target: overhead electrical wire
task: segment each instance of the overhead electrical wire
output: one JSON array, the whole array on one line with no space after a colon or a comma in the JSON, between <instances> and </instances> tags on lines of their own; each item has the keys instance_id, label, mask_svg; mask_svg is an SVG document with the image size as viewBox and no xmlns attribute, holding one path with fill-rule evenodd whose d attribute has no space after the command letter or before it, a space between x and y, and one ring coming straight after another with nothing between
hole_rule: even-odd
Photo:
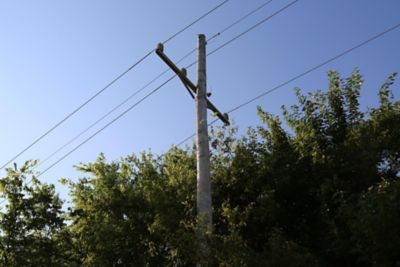
<instances>
[{"instance_id":1,"label":"overhead electrical wire","mask_svg":"<svg viewBox=\"0 0 400 267\"><path fill-rule=\"evenodd\" d=\"M158 87L149 94L145 96L145 98L136 103L127 110L122 113L111 121L111 122L107 124L84 141L65 154L59 159L54 163L44 170L40 175L46 172L75 151L80 147L98 134L113 123L139 104L151 95L157 91L168 82L173 79L177 75L174 75L170 78L160 86ZM254 29L285 10L295 3L300 0L295 0L290 3L279 10L246 30L215 49L206 55L210 55L221 49L227 45L238 39L240 37ZM197 62L193 62L185 68L189 68Z\"/></svg>"},{"instance_id":2,"label":"overhead electrical wire","mask_svg":"<svg viewBox=\"0 0 400 267\"><path fill-rule=\"evenodd\" d=\"M119 119L131 110L164 86L176 76L176 74L167 80L158 87L151 92L104 126L68 152L61 157L59 159L37 175L39 177L52 168L71 154L75 151L113 123ZM47 157L37 165L34 167L36 168L48 160L56 154L74 141L85 133L94 126L130 100L135 96L157 80L169 71L169 69L167 69L161 73L140 89L135 92L122 102L100 118L80 133L74 137ZM240 22L271 2L273 0L269 0L258 7L237 20L220 31L207 41L209 42L239 23ZM178 63L182 61L195 52L197 49L195 48L189 52L176 62ZM185 68L189 68L197 62L194 62ZM2 200L0 204L4 203L7 200ZM171 39L167 39L167 40L163 42L164 44ZM31 179L28 184L33 181ZM226 1L222 3L226 3ZM150 51L153 52L154 50Z\"/></svg>"},{"instance_id":3,"label":"overhead electrical wire","mask_svg":"<svg viewBox=\"0 0 400 267\"><path fill-rule=\"evenodd\" d=\"M55 162L48 167L37 175L37 177L42 175L55 166L83 145L93 138L102 131L108 127L127 113L146 99L159 90L175 77L177 76L175 74L167 80L148 94L115 118L83 141L61 157ZM57 153L75 140L87 131L114 111L124 104L141 91L143 90L170 70L168 69L161 73L157 76L151 81L143 87L134 93L124 101L114 108L107 113L82 132L73 138L46 158L46 161L55 154ZM218 37L223 32L229 29L234 25L238 24L237 21L241 21L257 11L272 1L272 0L265 3L248 14L244 16L219 32ZM194 49L181 58L178 62L182 61L193 53L197 49ZM192 63L185 68L190 68L195 63ZM162 43L169 42L170 39L168 39ZM278 12L278 13L282 12L285 8ZM0 202L1 205L5 200ZM246 33L250 31L251 30L247 30ZM232 39L228 42L231 43ZM274 16L278 14L276 12ZM155 50L153 48L152 52ZM43 163L42 161L39 165ZM28 182L29 184L32 180ZM222 3L226 3L226 1ZM298 0L294 1L297 2Z\"/></svg>"},{"instance_id":4,"label":"overhead electrical wire","mask_svg":"<svg viewBox=\"0 0 400 267\"><path fill-rule=\"evenodd\" d=\"M101 117L87 127L82 131L76 135L48 156L37 164L35 167L37 168L38 167L46 162L59 152L72 143L99 123L109 116L141 92L145 89L147 88L157 80L169 71L169 68L158 75L149 82L142 87L141 88L130 95L124 100L110 110ZM187 54L181 58L178 62L179 62L185 59L190 54Z\"/></svg>"},{"instance_id":5,"label":"overhead electrical wire","mask_svg":"<svg viewBox=\"0 0 400 267\"><path fill-rule=\"evenodd\" d=\"M126 70L123 72L104 87L84 102L52 127L43 134L36 139L29 145L22 150L0 167L0 170L4 169L5 167L16 159L48 135L79 111L85 106L114 84L115 83L124 76L130 71L142 62L149 56L151 55L153 51L150 51Z\"/></svg>"},{"instance_id":6,"label":"overhead electrical wire","mask_svg":"<svg viewBox=\"0 0 400 267\"><path fill-rule=\"evenodd\" d=\"M74 152L79 148L85 144L94 137L108 127L114 123L125 115L130 111L159 90L168 83L176 77L176 75L172 76L150 92L121 113L116 117L101 128L87 138L67 153L65 154L56 161L49 166L38 174L36 178L40 177L42 175L52 168L67 157ZM1 204L3 204L6 200L7 199L3 199L0 203ZM32 179L27 182L27 185L31 183L33 179Z\"/></svg>"},{"instance_id":7,"label":"overhead electrical wire","mask_svg":"<svg viewBox=\"0 0 400 267\"><path fill-rule=\"evenodd\" d=\"M101 128L82 142L67 153L65 154L55 162L48 167L39 174L38 177L45 173L57 164L75 151L94 137L102 131L108 127L121 118L138 105L153 94L159 90L168 83L174 78L177 76L175 74L168 79L149 93L142 98L134 104L132 105L123 112L121 113L116 117Z\"/></svg>"},{"instance_id":8,"label":"overhead electrical wire","mask_svg":"<svg viewBox=\"0 0 400 267\"><path fill-rule=\"evenodd\" d=\"M400 23L395 25L373 36L330 58L316 65L301 73L278 85L261 93L254 97L242 103L231 109L227 112L228 114L232 113L269 94L281 88L294 81L299 79L320 68L348 54L389 33L395 30L400 27ZM175 77L177 75L173 75L173 76L133 105L92 135L62 157L39 174L39 176L46 172L68 156L96 135L116 121L140 103L160 89ZM194 137L194 134L181 141L177 146L181 145L189 140ZM209 123L209 125L214 124L219 119L216 119Z\"/></svg>"},{"instance_id":9,"label":"overhead electrical wire","mask_svg":"<svg viewBox=\"0 0 400 267\"><path fill-rule=\"evenodd\" d=\"M251 11L240 18L224 28L209 38L208 37L207 42L209 42L212 40L225 32L238 24L255 13L263 8L272 2L274 0L270 0L263 3L259 6L252 10Z\"/></svg>"},{"instance_id":10,"label":"overhead electrical wire","mask_svg":"<svg viewBox=\"0 0 400 267\"><path fill-rule=\"evenodd\" d=\"M101 117L72 138L57 149L52 153L38 163L35 167L36 168L45 163L59 152L72 143L95 126L117 110L122 106L128 102L134 97L152 84L171 70L168 68L162 72L138 90L137 90L129 96L119 104L106 113ZM207 40L207 44L208 43L218 37L225 32L252 15L266 6L274 0L268 0L254 9L249 12L224 28ZM177 64L183 61L197 50L197 48L194 48L178 60L176 63ZM186 68L189 68L193 64L189 64L191 65Z\"/></svg>"},{"instance_id":11,"label":"overhead electrical wire","mask_svg":"<svg viewBox=\"0 0 400 267\"><path fill-rule=\"evenodd\" d=\"M229 114L247 105L268 94L273 92L294 81L342 57L367 44L400 27L400 23L399 23L379 33L362 42L315 66L298 75L297 75L286 81L254 97L243 103L242 103L228 111ZM106 128L122 117L131 110L160 89L173 79L177 75L174 75L167 80L148 94L104 126L100 129L71 150L60 158L55 162L40 173L39 173L38 177L42 175L64 159L99 133ZM247 30L238 35L211 52L211 54L214 53L258 26L263 24L259 22L251 27ZM179 146L183 144L192 138L195 135L193 134L176 145ZM300 0L297 0L287 5L285 9L291 5ZM209 126L213 124L218 120L216 119L209 123ZM263 22L267 21L264 18ZM276 15L276 11L273 15ZM281 9L280 12L284 10Z\"/></svg>"},{"instance_id":12,"label":"overhead electrical wire","mask_svg":"<svg viewBox=\"0 0 400 267\"><path fill-rule=\"evenodd\" d=\"M84 107L109 88L129 72L136 67L141 63L153 53L155 49L148 52L142 57L127 69L115 78L109 83L98 91L92 96L71 112L53 126L48 130L36 139L33 142L23 149L0 167L0 170L4 169L5 167L24 153L31 148L48 135L79 111ZM225 0L202 15L198 18L169 37L163 42L164 45L182 33L186 30L212 13L230 1L231 0Z\"/></svg>"},{"instance_id":13,"label":"overhead electrical wire","mask_svg":"<svg viewBox=\"0 0 400 267\"><path fill-rule=\"evenodd\" d=\"M187 29L194 25L194 24L198 22L216 10L228 2L230 0L226 0L224 1L212 9L201 16L185 27L167 39L162 43L165 44L183 32Z\"/></svg>"},{"instance_id":14,"label":"overhead electrical wire","mask_svg":"<svg viewBox=\"0 0 400 267\"><path fill-rule=\"evenodd\" d=\"M211 55L221 49L248 33L256 28L260 26L271 19L284 11L296 3L300 1L301 0L294 0L283 7L277 11L265 18L260 21L247 29L228 41L216 48L206 55Z\"/></svg>"},{"instance_id":15,"label":"overhead electrical wire","mask_svg":"<svg viewBox=\"0 0 400 267\"><path fill-rule=\"evenodd\" d=\"M255 29L263 24L281 13L296 3L301 0L294 0L277 11L258 22L245 30L231 39L214 49L206 55L209 56L215 53L233 42L237 40L241 37ZM195 61L190 64L186 67L188 68L196 64L198 62L196 61ZM216 36L215 34L214 37Z\"/></svg>"},{"instance_id":16,"label":"overhead electrical wire","mask_svg":"<svg viewBox=\"0 0 400 267\"><path fill-rule=\"evenodd\" d=\"M215 38L218 37L228 30L235 26L244 20L263 8L273 1L274 0L269 0L252 10L248 13L238 19L213 35L209 38L208 38L206 42L208 44L213 41L214 41ZM186 56L186 57L194 53L197 49L198 48L193 48ZM192 66L198 62L196 61L186 67L187 68L188 68Z\"/></svg>"},{"instance_id":17,"label":"overhead electrical wire","mask_svg":"<svg viewBox=\"0 0 400 267\"><path fill-rule=\"evenodd\" d=\"M46 172L60 162L94 137L114 122L120 118L147 98L158 90L173 78L176 76L174 75L159 87L158 87L149 94L145 96L145 98L136 103L127 110L126 110L103 127L92 135L86 139L81 143L65 154L59 159L54 163L52 164L42 172L41 172L39 176ZM238 39L240 37L249 32L268 20L282 12L288 8L295 3L300 0L295 0L290 3L276 12L259 22L254 25L227 42L217 48L208 54L206 55L210 55L221 49L227 45ZM159 75L154 79L150 83L158 78L158 76L162 76L165 71ZM197 62L194 62L185 68L189 68ZM191 54L192 50L184 56L184 58Z\"/></svg>"},{"instance_id":18,"label":"overhead electrical wire","mask_svg":"<svg viewBox=\"0 0 400 267\"><path fill-rule=\"evenodd\" d=\"M379 38L399 28L400 27L400 23L399 23L361 42L346 50L345 50L338 54L320 63L299 74L280 84L270 89L268 89L254 97L242 103L231 109L227 113L229 114L236 111L265 96L285 86L294 81L299 79L320 68L358 49ZM196 135L193 133L192 135L184 139L175 146L181 146ZM209 123L209 126L215 123L219 119L216 119Z\"/></svg>"}]
</instances>

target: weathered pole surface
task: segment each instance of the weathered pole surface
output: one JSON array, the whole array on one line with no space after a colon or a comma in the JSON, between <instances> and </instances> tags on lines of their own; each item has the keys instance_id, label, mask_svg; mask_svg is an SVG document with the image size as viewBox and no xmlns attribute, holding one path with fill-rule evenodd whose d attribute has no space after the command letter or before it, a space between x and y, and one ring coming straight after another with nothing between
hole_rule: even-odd
<instances>
[{"instance_id":1,"label":"weathered pole surface","mask_svg":"<svg viewBox=\"0 0 400 267\"><path fill-rule=\"evenodd\" d=\"M211 192L210 169L209 144L208 135L207 110L206 87L206 44L205 35L201 34L198 37L197 90L196 98L197 128L197 136L196 140L197 150L197 205L199 240L199 255L200 260L197 266L208 266L207 262L208 260L209 249L207 245L207 235L211 233L212 229L212 205Z\"/></svg>"},{"instance_id":2,"label":"weathered pole surface","mask_svg":"<svg viewBox=\"0 0 400 267\"><path fill-rule=\"evenodd\" d=\"M198 37L198 66L197 89L196 101L197 123L197 210L199 217L203 218L207 231L212 231L212 206L211 193L210 170L209 145L208 134L207 112L206 89L206 48L205 50L206 43L205 36L201 33Z\"/></svg>"}]
</instances>

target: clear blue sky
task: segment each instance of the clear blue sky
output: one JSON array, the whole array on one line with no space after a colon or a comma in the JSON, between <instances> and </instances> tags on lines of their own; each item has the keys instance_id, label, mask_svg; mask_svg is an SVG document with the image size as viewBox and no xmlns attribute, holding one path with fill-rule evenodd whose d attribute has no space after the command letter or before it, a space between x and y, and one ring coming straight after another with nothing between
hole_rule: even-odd
<instances>
[{"instance_id":1,"label":"clear blue sky","mask_svg":"<svg viewBox=\"0 0 400 267\"><path fill-rule=\"evenodd\" d=\"M222 1L209 0L195 1L131 1L79 0L63 1L0 1L0 110L2 126L0 133L1 146L0 161L2 165L38 137L163 40ZM301 0L286 11L208 58L208 85L213 94L212 100L220 110L225 111L258 94L281 83L321 62L399 22L400 0L337 0L333 1ZM161 90L41 177L45 181L55 183L62 177L75 179L81 175L74 170L73 164L94 161L101 151L110 160L149 149L159 154L193 133L195 128L194 103L177 79ZM356 67L366 78L361 100L364 106L376 105L376 94L379 86L392 71L400 72L400 30L397 30L308 75L230 115L243 132L248 126L259 124L255 106L260 105L267 111L280 114L280 106L294 104L293 89L296 85L306 92L318 89L327 90L326 71L337 70L345 77ZM17 160L19 164L28 159L42 159L165 69L165 65L156 55L152 56ZM198 32L211 36L265 1L230 0L226 5L167 44L164 51L175 60L195 47ZM274 0L271 4L211 42L208 47L210 51L289 2ZM100 127L100 125L41 167L46 167ZM195 82L195 69L189 69L189 77ZM57 189L65 198L65 189L57 185ZM193 54L181 67L196 59ZM153 86L137 97L145 95Z\"/></svg>"}]
</instances>

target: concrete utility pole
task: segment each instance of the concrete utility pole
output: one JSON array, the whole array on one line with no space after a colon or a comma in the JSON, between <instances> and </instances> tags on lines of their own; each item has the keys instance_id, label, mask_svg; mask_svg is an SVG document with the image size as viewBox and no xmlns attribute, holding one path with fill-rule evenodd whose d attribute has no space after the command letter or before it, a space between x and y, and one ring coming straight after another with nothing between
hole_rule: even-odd
<instances>
[{"instance_id":1,"label":"concrete utility pole","mask_svg":"<svg viewBox=\"0 0 400 267\"><path fill-rule=\"evenodd\" d=\"M207 108L213 111L215 115L227 125L229 125L229 119L227 113L223 114L207 99L206 78L206 40L205 35L201 34L198 37L198 59L197 64L198 68L197 87L187 78L185 69L180 70L164 53L162 44L159 44L156 50L157 55L174 71L181 80L191 96L195 98L196 102L196 111L197 117L196 124L197 136L196 140L197 150L197 212L199 221L200 255L205 261L196 266L207 266L208 256L209 251L206 242L206 235L212 233L212 204L211 191L210 168L210 160L208 135Z\"/></svg>"},{"instance_id":2,"label":"concrete utility pole","mask_svg":"<svg viewBox=\"0 0 400 267\"><path fill-rule=\"evenodd\" d=\"M197 152L197 210L200 220L204 220L204 225L200 226L205 227L208 232L212 232L212 205L211 192L210 169L210 160L209 151L208 132L207 113L206 92L206 44L205 35L199 34L198 38L197 85L196 103L197 123L197 134L196 138Z\"/></svg>"}]
</instances>

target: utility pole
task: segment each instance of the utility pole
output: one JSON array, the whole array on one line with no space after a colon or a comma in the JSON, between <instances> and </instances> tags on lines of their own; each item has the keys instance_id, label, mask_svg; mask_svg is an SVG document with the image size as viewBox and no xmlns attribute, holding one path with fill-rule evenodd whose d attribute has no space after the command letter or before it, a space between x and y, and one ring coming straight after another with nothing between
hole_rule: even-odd
<instances>
[{"instance_id":1,"label":"utility pole","mask_svg":"<svg viewBox=\"0 0 400 267\"><path fill-rule=\"evenodd\" d=\"M210 168L210 159L208 133L207 112L207 108L211 110L215 115L225 123L225 125L229 125L229 119L227 113L223 114L207 99L206 78L206 38L204 34L199 34L198 39L197 82L197 87L187 78L185 69L180 70L164 53L164 48L162 44L159 44L156 50L156 54L173 70L180 79L190 94L196 101L196 125L197 165L197 208L199 233L200 249L199 254L205 261L197 264L197 266L207 266L209 250L207 246L206 239L207 235L212 234L212 204L211 191Z\"/></svg>"},{"instance_id":2,"label":"utility pole","mask_svg":"<svg viewBox=\"0 0 400 267\"><path fill-rule=\"evenodd\" d=\"M208 133L206 92L206 46L205 35L201 34L198 37L198 43L197 78L196 110L196 143L197 151L196 155L197 163L197 205L199 240L199 262L197 263L197 267L208 266L207 261L210 252L207 243L207 235L212 233L212 203L211 192L210 169L210 163Z\"/></svg>"},{"instance_id":3,"label":"utility pole","mask_svg":"<svg viewBox=\"0 0 400 267\"><path fill-rule=\"evenodd\" d=\"M201 227L205 227L208 233L212 231L212 207L211 192L210 169L209 144L208 139L207 107L206 98L206 44L205 35L201 34L198 37L197 85L196 104L197 122L196 120L197 132L196 138L197 152L197 211L202 224Z\"/></svg>"}]
</instances>

